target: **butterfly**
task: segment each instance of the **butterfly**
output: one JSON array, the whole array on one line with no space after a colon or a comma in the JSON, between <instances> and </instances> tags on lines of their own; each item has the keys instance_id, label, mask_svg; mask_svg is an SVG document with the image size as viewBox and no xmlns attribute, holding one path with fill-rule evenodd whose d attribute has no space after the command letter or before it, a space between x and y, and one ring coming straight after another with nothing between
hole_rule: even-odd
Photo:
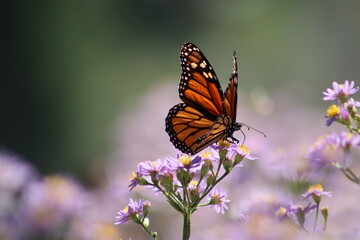
<instances>
[{"instance_id":1,"label":"butterfly","mask_svg":"<svg viewBox=\"0 0 360 240\"><path fill-rule=\"evenodd\" d=\"M179 87L179 93L180 99L184 102L178 104L171 108L165 120L166 126L166 132L170 135L170 140L176 148L183 152L191 155L199 152L210 145L221 140L227 140L238 143L239 141L233 137L233 133L241 129L245 124L236 122L237 104L238 73L236 52L233 53L233 65L229 83L227 89L223 92L218 79L212 67L198 47L191 43L185 43L182 47L180 53L180 57L182 72Z\"/></svg>"}]
</instances>

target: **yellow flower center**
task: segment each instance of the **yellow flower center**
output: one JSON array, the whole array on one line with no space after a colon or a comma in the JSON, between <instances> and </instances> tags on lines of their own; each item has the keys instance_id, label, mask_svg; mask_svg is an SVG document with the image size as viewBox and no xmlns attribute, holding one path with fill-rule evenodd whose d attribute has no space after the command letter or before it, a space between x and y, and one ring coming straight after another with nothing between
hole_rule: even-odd
<instances>
[{"instance_id":1,"label":"yellow flower center","mask_svg":"<svg viewBox=\"0 0 360 240\"><path fill-rule=\"evenodd\" d=\"M190 181L189 186L191 186L195 187L198 183L199 182L195 180L191 180L193 181Z\"/></svg>"},{"instance_id":2,"label":"yellow flower center","mask_svg":"<svg viewBox=\"0 0 360 240\"><path fill-rule=\"evenodd\" d=\"M128 212L129 208L128 210L128 206L125 206L125 209L124 207L123 211Z\"/></svg>"},{"instance_id":3,"label":"yellow flower center","mask_svg":"<svg viewBox=\"0 0 360 240\"><path fill-rule=\"evenodd\" d=\"M182 156L177 160L180 162L185 166L190 165L191 161L191 157L188 155L184 155Z\"/></svg>"},{"instance_id":4,"label":"yellow flower center","mask_svg":"<svg viewBox=\"0 0 360 240\"><path fill-rule=\"evenodd\" d=\"M276 216L282 216L286 214L287 212L287 211L284 207L280 207L275 213Z\"/></svg>"},{"instance_id":5,"label":"yellow flower center","mask_svg":"<svg viewBox=\"0 0 360 240\"><path fill-rule=\"evenodd\" d=\"M315 191L322 192L323 192L323 188L321 184L315 184L317 185L313 185L309 187L308 192L310 193Z\"/></svg>"},{"instance_id":6,"label":"yellow flower center","mask_svg":"<svg viewBox=\"0 0 360 240\"><path fill-rule=\"evenodd\" d=\"M340 109L337 105L331 105L327 110L327 115L329 118L333 118L339 115Z\"/></svg>"},{"instance_id":7,"label":"yellow flower center","mask_svg":"<svg viewBox=\"0 0 360 240\"><path fill-rule=\"evenodd\" d=\"M218 143L219 146L224 147L230 147L230 142L225 140L220 140Z\"/></svg>"},{"instance_id":8,"label":"yellow flower center","mask_svg":"<svg viewBox=\"0 0 360 240\"><path fill-rule=\"evenodd\" d=\"M129 181L133 180L138 179L138 176L136 172L132 172L131 177L130 176Z\"/></svg>"},{"instance_id":9,"label":"yellow flower center","mask_svg":"<svg viewBox=\"0 0 360 240\"><path fill-rule=\"evenodd\" d=\"M206 152L200 155L200 156L205 159L208 158L210 158L212 156L211 152Z\"/></svg>"},{"instance_id":10,"label":"yellow flower center","mask_svg":"<svg viewBox=\"0 0 360 240\"><path fill-rule=\"evenodd\" d=\"M249 155L250 153L250 148L244 145L240 145L238 146L245 154L243 155Z\"/></svg>"}]
</instances>

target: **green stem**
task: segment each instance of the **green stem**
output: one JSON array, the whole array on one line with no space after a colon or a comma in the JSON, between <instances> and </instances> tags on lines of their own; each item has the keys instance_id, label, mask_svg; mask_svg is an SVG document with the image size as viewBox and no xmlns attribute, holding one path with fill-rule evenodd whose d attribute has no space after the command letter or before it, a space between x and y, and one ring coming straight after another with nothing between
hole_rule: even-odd
<instances>
[{"instance_id":1,"label":"green stem","mask_svg":"<svg viewBox=\"0 0 360 240\"><path fill-rule=\"evenodd\" d=\"M191 222L190 220L191 216L191 212L186 211L183 215L184 219L182 220L184 220L183 225L183 237L182 239L184 240L188 240L190 238Z\"/></svg>"},{"instance_id":2,"label":"green stem","mask_svg":"<svg viewBox=\"0 0 360 240\"><path fill-rule=\"evenodd\" d=\"M317 203L316 206L316 214L314 223L313 230L315 233L318 218L319 212L319 203Z\"/></svg>"},{"instance_id":3,"label":"green stem","mask_svg":"<svg viewBox=\"0 0 360 240\"><path fill-rule=\"evenodd\" d=\"M151 239L158 240L157 235L156 237L156 233L155 233L150 230L144 225L144 221L142 221L139 223L142 227L142 228L153 238Z\"/></svg>"},{"instance_id":4,"label":"green stem","mask_svg":"<svg viewBox=\"0 0 360 240\"><path fill-rule=\"evenodd\" d=\"M359 185L360 185L360 179L354 174L352 170L346 167L342 167L344 168L341 168L341 170L346 177L351 181Z\"/></svg>"}]
</instances>

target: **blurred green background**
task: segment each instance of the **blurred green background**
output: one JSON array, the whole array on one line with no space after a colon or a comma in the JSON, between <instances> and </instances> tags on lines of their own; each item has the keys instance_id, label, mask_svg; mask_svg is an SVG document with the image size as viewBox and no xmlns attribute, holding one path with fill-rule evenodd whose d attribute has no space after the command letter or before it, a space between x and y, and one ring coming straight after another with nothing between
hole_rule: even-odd
<instances>
[{"instance_id":1,"label":"blurred green background","mask_svg":"<svg viewBox=\"0 0 360 240\"><path fill-rule=\"evenodd\" d=\"M320 0L290 1L286 0L222 1L127 0L25 1L14 1L1 2L1 21L4 25L2 29L1 44L2 51L0 101L0 147L17 153L35 164L43 173L68 171L85 177L89 166L107 156L113 147L110 136L119 118L136 106L137 100L152 87L170 81L178 83L180 75L179 50L184 42L191 41L201 48L214 67L223 85L228 81L232 62L231 55L235 49L238 53L239 68L241 79L240 87L243 91L256 87L263 88L270 92L288 91L302 93L305 104L313 105L321 104L321 93L333 81L360 80L360 1L342 1Z\"/></svg>"}]
</instances>

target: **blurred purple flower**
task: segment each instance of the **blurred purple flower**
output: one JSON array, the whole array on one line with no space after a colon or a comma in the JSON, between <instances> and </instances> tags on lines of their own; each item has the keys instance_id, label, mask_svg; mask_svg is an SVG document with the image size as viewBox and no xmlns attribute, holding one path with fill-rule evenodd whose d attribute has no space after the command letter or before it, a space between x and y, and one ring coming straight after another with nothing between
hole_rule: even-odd
<instances>
[{"instance_id":1,"label":"blurred purple flower","mask_svg":"<svg viewBox=\"0 0 360 240\"><path fill-rule=\"evenodd\" d=\"M325 101L338 100L336 101L342 100L350 95L351 95L355 93L359 90L359 87L354 88L354 81L349 82L348 80L344 80L346 81L342 84L338 84L337 82L333 82L333 89L329 88L325 91L323 93L324 95L323 100Z\"/></svg>"},{"instance_id":2,"label":"blurred purple flower","mask_svg":"<svg viewBox=\"0 0 360 240\"><path fill-rule=\"evenodd\" d=\"M353 107L357 108L360 107L360 102L356 100L355 100L352 98L350 98L347 102L347 107L350 108L355 108Z\"/></svg>"},{"instance_id":3,"label":"blurred purple flower","mask_svg":"<svg viewBox=\"0 0 360 240\"><path fill-rule=\"evenodd\" d=\"M349 148L354 147L360 147L360 135L354 135L348 132L343 131L339 134L335 132L329 135L325 135L320 137L314 145L310 148L306 157L309 159L313 166L319 168L336 163L342 160L341 154L344 154Z\"/></svg>"},{"instance_id":4,"label":"blurred purple flower","mask_svg":"<svg viewBox=\"0 0 360 240\"><path fill-rule=\"evenodd\" d=\"M317 184L309 187L307 191L301 195L304 199L305 200L311 197L316 198L321 198L323 196L327 196L331 197L332 196L332 192L330 191L324 191L322 185L318 184Z\"/></svg>"},{"instance_id":5,"label":"blurred purple flower","mask_svg":"<svg viewBox=\"0 0 360 240\"><path fill-rule=\"evenodd\" d=\"M130 221L128 220L135 220L140 218L140 214L141 216L143 213L144 207L144 203L149 201L143 201L145 200L141 199L137 202L130 199L130 201L129 203L124 209L117 212L116 219L114 223L115 224L124 224L128 222Z\"/></svg>"},{"instance_id":6,"label":"blurred purple flower","mask_svg":"<svg viewBox=\"0 0 360 240\"><path fill-rule=\"evenodd\" d=\"M309 203L305 208L303 205L297 204L290 204L286 209L287 216L295 222L295 223L300 225L303 226L305 219L306 214L310 212L317 207L315 206L317 205L312 205Z\"/></svg>"},{"instance_id":7,"label":"blurred purple flower","mask_svg":"<svg viewBox=\"0 0 360 240\"><path fill-rule=\"evenodd\" d=\"M209 198L210 202L209 203L211 208L215 208L215 211L219 214L223 214L225 213L225 209L229 209L228 208L226 204L228 202L230 202L230 200L226 199L227 195L226 192L224 192L222 188L218 187L215 187L209 194Z\"/></svg>"},{"instance_id":8,"label":"blurred purple flower","mask_svg":"<svg viewBox=\"0 0 360 240\"><path fill-rule=\"evenodd\" d=\"M4 190L9 191L13 193L20 191L22 187L30 182L31 180L35 179L36 173L35 169L29 164L19 159L17 156L2 152L0 152L0 190Z\"/></svg>"},{"instance_id":9,"label":"blurred purple flower","mask_svg":"<svg viewBox=\"0 0 360 240\"><path fill-rule=\"evenodd\" d=\"M24 192L23 201L24 212L20 218L25 220L29 226L33 226L37 230L49 233L50 232L59 231L65 224L69 224L70 219L74 217L79 212L86 201L86 195L82 187L74 179L59 175L46 176L42 181L32 182Z\"/></svg>"},{"instance_id":10,"label":"blurred purple flower","mask_svg":"<svg viewBox=\"0 0 360 240\"><path fill-rule=\"evenodd\" d=\"M347 108L346 108L342 105L341 107L340 105L340 110L339 115L340 119L345 120L349 120L350 116L350 114Z\"/></svg>"}]
</instances>

